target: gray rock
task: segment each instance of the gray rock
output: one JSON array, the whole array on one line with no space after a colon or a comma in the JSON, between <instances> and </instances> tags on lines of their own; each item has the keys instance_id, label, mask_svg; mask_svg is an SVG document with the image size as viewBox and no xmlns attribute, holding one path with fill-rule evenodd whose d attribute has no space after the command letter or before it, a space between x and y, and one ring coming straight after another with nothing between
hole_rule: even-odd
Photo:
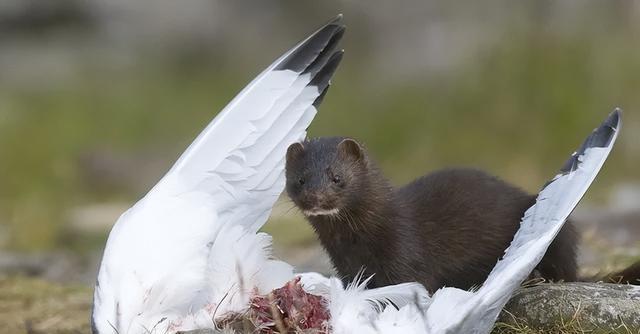
<instances>
[{"instance_id":1,"label":"gray rock","mask_svg":"<svg viewBox=\"0 0 640 334\"><path fill-rule=\"evenodd\" d=\"M555 328L560 324L576 323L584 330L595 331L602 330L609 332L616 328L624 328L626 333L635 333L640 330L640 286L599 283L562 283L560 284L542 284L531 287L525 287L516 292L501 315L499 321L515 325L524 321L529 328L548 330Z\"/></svg>"}]
</instances>

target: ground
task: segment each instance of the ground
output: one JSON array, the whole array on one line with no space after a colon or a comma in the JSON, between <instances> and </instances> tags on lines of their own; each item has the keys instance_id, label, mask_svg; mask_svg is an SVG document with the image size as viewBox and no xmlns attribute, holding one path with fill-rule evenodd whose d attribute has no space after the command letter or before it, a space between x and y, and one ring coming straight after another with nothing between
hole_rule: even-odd
<instances>
[{"instance_id":1,"label":"ground","mask_svg":"<svg viewBox=\"0 0 640 334\"><path fill-rule=\"evenodd\" d=\"M97 252L80 258L75 253L19 254L0 253L0 325L0 333L86 333L90 330L89 319L92 291L91 286L95 278L95 270L100 257ZM572 215L582 233L582 241L579 253L582 275L587 276L622 268L638 259L640 249L636 233L640 228L640 213L636 209L581 207ZM273 235L276 256L292 264L300 271L317 271L327 274L331 273L331 267L328 259L316 241L312 230L286 200L276 205L271 221L267 223L264 230ZM532 329L528 322L521 319L512 320L508 323L498 323L493 333L506 334L510 333L527 334L558 333L562 334L585 333L596 333L585 329L582 323L571 319L558 321L553 332ZM613 333L638 334L638 331L619 326L608 332ZM77 234L88 240L92 232L78 228ZM114 217L104 217L106 222L113 221ZM296 231L295 235L288 231Z\"/></svg>"},{"instance_id":2,"label":"ground","mask_svg":"<svg viewBox=\"0 0 640 334\"><path fill-rule=\"evenodd\" d=\"M84 286L51 283L38 278L14 277L0 277L0 333L28 334L81 333L89 333L89 317L92 298L92 292L88 287Z\"/></svg>"},{"instance_id":3,"label":"ground","mask_svg":"<svg viewBox=\"0 0 640 334\"><path fill-rule=\"evenodd\" d=\"M89 288L83 286L51 283L37 278L17 277L2 277L0 281L0 325L0 333L27 334L88 333L90 328L89 318L92 292ZM510 324L498 323L492 333L499 334L547 334L554 333L563 334L596 333L584 329L579 321L558 321L553 332L532 329L524 320L517 320ZM610 331L602 331L597 333L615 333L636 334L640 333L640 329L631 329L622 325Z\"/></svg>"}]
</instances>

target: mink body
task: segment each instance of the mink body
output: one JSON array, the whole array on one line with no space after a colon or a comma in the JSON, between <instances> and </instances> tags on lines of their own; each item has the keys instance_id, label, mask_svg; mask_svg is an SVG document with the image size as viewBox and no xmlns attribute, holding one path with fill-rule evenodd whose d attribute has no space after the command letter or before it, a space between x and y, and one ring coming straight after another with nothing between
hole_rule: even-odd
<instances>
[{"instance_id":1,"label":"mink body","mask_svg":"<svg viewBox=\"0 0 640 334\"><path fill-rule=\"evenodd\" d=\"M499 179L479 170L471 169L445 169L421 177L402 187L394 188L355 140L341 137L315 138L291 145L287 153L286 167L287 191L291 199L302 211L314 229L338 273L346 281L352 281L362 268L366 276L375 274L368 286L375 287L412 281L421 282L431 293L443 286L466 289L481 285L513 239L525 211L535 203L535 197ZM550 280L576 281L576 235L571 222L567 222L547 251L536 270L539 275Z\"/></svg>"}]
</instances>

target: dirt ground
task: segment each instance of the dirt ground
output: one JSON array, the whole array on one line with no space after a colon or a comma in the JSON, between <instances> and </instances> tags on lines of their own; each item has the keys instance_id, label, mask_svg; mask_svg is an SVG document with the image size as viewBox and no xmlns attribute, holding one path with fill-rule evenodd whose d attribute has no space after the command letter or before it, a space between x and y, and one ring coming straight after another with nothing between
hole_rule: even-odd
<instances>
[{"instance_id":1,"label":"dirt ground","mask_svg":"<svg viewBox=\"0 0 640 334\"><path fill-rule=\"evenodd\" d=\"M100 255L80 256L72 253L20 254L0 252L0 325L0 333L85 333L89 331L89 319L93 281ZM582 275L589 277L621 268L640 258L640 210L620 208L582 208L572 215L583 237L579 252ZM276 219L268 224L266 230L274 235L275 252L277 256L291 263L300 271L316 271L328 274L332 272L330 262L314 238L313 233L298 214L276 209L274 213ZM503 334L511 330L515 333L535 333L530 329L517 331L503 326L498 329ZM294 237L286 234L293 228L301 232ZM579 329L570 331L565 328L561 333L580 333Z\"/></svg>"}]
</instances>

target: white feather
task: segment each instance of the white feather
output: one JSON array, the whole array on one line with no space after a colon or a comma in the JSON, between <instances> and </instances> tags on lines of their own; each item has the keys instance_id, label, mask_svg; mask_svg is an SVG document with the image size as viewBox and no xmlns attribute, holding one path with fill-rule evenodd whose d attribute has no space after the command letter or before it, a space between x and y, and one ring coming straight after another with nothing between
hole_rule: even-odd
<instances>
[{"instance_id":1,"label":"white feather","mask_svg":"<svg viewBox=\"0 0 640 334\"><path fill-rule=\"evenodd\" d=\"M620 128L620 110L615 110L585 141L579 150L569 160L558 174L539 193L535 204L525 212L521 225L503 258L496 265L481 288L475 293L459 293L452 289L437 291L433 297L432 307L427 312L430 333L489 333L500 312L514 292L533 270L540 261L567 218L585 193L603 165L615 142Z\"/></svg>"},{"instance_id":2,"label":"white feather","mask_svg":"<svg viewBox=\"0 0 640 334\"><path fill-rule=\"evenodd\" d=\"M374 324L375 333L396 334L418 334L425 333L426 327L426 318L425 309L419 307L414 304L410 304L400 308L399 310L389 307L384 310L376 320Z\"/></svg>"},{"instance_id":3,"label":"white feather","mask_svg":"<svg viewBox=\"0 0 640 334\"><path fill-rule=\"evenodd\" d=\"M322 275L318 273L312 272L306 273L300 273L295 275L300 278L300 283L305 291L309 293L321 296L329 299L331 294L331 279Z\"/></svg>"},{"instance_id":4,"label":"white feather","mask_svg":"<svg viewBox=\"0 0 640 334\"><path fill-rule=\"evenodd\" d=\"M329 81L341 58L342 52L332 52L344 30L339 16L282 56L247 86L200 134L161 181L140 201L119 218L111 231L104 253L95 289L92 319L95 333L163 333L181 328L211 327L213 316L245 308L252 292L267 292L292 278L291 266L269 259L270 237L255 232L267 219L271 209L284 187L284 156L288 145L305 138L306 130L316 113L316 106L328 87Z\"/></svg>"},{"instance_id":5,"label":"white feather","mask_svg":"<svg viewBox=\"0 0 640 334\"><path fill-rule=\"evenodd\" d=\"M398 319L405 319L404 315L413 314L405 307L413 307L420 310L425 310L430 302L428 293L422 285L417 283L406 283L372 289L365 288L371 277L361 281L359 276L345 289L338 278L330 278L330 290L329 309L331 317L330 322L333 333L348 333L361 332L365 333L371 330L376 331L376 324L387 321L393 322ZM385 314L385 320L380 320L381 312L386 309L390 309ZM395 307L401 308L403 315L396 315ZM405 325L412 326L410 323Z\"/></svg>"}]
</instances>

